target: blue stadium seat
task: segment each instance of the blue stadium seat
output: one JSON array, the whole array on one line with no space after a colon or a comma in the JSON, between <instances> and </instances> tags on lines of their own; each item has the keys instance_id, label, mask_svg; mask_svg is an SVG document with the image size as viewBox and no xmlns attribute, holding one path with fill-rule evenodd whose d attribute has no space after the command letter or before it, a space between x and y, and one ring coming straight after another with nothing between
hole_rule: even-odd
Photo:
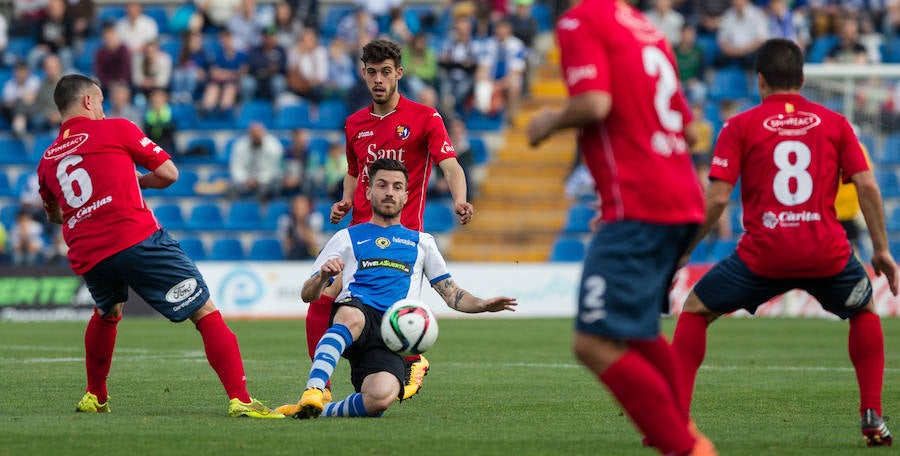
<instances>
[{"instance_id":1,"label":"blue stadium seat","mask_svg":"<svg viewBox=\"0 0 900 456\"><path fill-rule=\"evenodd\" d=\"M0 172L0 197L10 197L15 195L14 189L11 187L9 177L6 172Z\"/></svg>"},{"instance_id":2,"label":"blue stadium seat","mask_svg":"<svg viewBox=\"0 0 900 456\"><path fill-rule=\"evenodd\" d=\"M14 138L2 138L0 141L0 164L26 164L31 163L30 156L24 144L20 139Z\"/></svg>"},{"instance_id":3,"label":"blue stadium seat","mask_svg":"<svg viewBox=\"0 0 900 456\"><path fill-rule=\"evenodd\" d=\"M171 16L168 27L171 34L180 34L187 30L189 27L191 19L197 8L192 4L186 4L178 7Z\"/></svg>"},{"instance_id":4,"label":"blue stadium seat","mask_svg":"<svg viewBox=\"0 0 900 456\"><path fill-rule=\"evenodd\" d=\"M472 154L473 162L479 165L488 163L489 157L488 150L485 142L482 138L476 137L469 138L470 148L470 153Z\"/></svg>"},{"instance_id":5,"label":"blue stadium seat","mask_svg":"<svg viewBox=\"0 0 900 456\"><path fill-rule=\"evenodd\" d=\"M100 26L106 23L113 23L126 16L126 9L122 6L117 6L107 5L99 8L97 15L97 21Z\"/></svg>"},{"instance_id":6,"label":"blue stadium seat","mask_svg":"<svg viewBox=\"0 0 900 456\"><path fill-rule=\"evenodd\" d=\"M191 104L173 104L171 106L173 119L181 130L188 130L193 128L196 116L196 108Z\"/></svg>"},{"instance_id":7,"label":"blue stadium seat","mask_svg":"<svg viewBox=\"0 0 900 456\"><path fill-rule=\"evenodd\" d=\"M270 230L276 230L278 227L279 220L283 215L287 215L289 212L289 202L282 200L270 201L267 208L265 217L262 223L263 229Z\"/></svg>"},{"instance_id":8,"label":"blue stadium seat","mask_svg":"<svg viewBox=\"0 0 900 456\"><path fill-rule=\"evenodd\" d=\"M272 125L274 118L274 110L271 103L264 101L253 100L245 103L241 106L236 123L237 129L246 129L252 121L259 122L267 126Z\"/></svg>"},{"instance_id":9,"label":"blue stadium seat","mask_svg":"<svg viewBox=\"0 0 900 456\"><path fill-rule=\"evenodd\" d=\"M179 173L178 179L171 185L165 189L148 191L157 191L162 193L162 195L169 196L187 197L196 195L195 186L199 180L199 174L195 171L182 169Z\"/></svg>"},{"instance_id":10,"label":"blue stadium seat","mask_svg":"<svg viewBox=\"0 0 900 456\"><path fill-rule=\"evenodd\" d=\"M567 220L564 230L565 233L586 233L590 232L589 221L595 216L596 212L593 208L583 205L576 205L571 207L568 213Z\"/></svg>"},{"instance_id":11,"label":"blue stadium seat","mask_svg":"<svg viewBox=\"0 0 900 456\"><path fill-rule=\"evenodd\" d=\"M900 196L900 180L894 171L888 170L875 170L875 177L881 191L883 198L892 198Z\"/></svg>"},{"instance_id":12,"label":"blue stadium seat","mask_svg":"<svg viewBox=\"0 0 900 456\"><path fill-rule=\"evenodd\" d=\"M28 157L28 160L34 163L38 162L43 154L53 143L57 139L57 134L53 133L39 133L34 136L31 152Z\"/></svg>"},{"instance_id":13,"label":"blue stadium seat","mask_svg":"<svg viewBox=\"0 0 900 456\"><path fill-rule=\"evenodd\" d=\"M162 226L168 230L181 230L184 226L184 221L180 206L176 204L161 204L156 207L153 212L161 226Z\"/></svg>"},{"instance_id":14,"label":"blue stadium seat","mask_svg":"<svg viewBox=\"0 0 900 456\"><path fill-rule=\"evenodd\" d=\"M191 259L195 261L205 261L207 257L206 251L202 241L198 238L184 238L179 241L180 246Z\"/></svg>"},{"instance_id":15,"label":"blue stadium seat","mask_svg":"<svg viewBox=\"0 0 900 456\"><path fill-rule=\"evenodd\" d=\"M244 258L244 251L241 242L237 238L225 237L214 240L210 253L209 259L212 261L242 261Z\"/></svg>"},{"instance_id":16,"label":"blue stadium seat","mask_svg":"<svg viewBox=\"0 0 900 456\"><path fill-rule=\"evenodd\" d=\"M499 112L495 114L489 115L484 114L477 110L474 110L464 118L466 127L470 130L481 131L500 131L503 127L503 112Z\"/></svg>"},{"instance_id":17,"label":"blue stadium seat","mask_svg":"<svg viewBox=\"0 0 900 456\"><path fill-rule=\"evenodd\" d=\"M883 63L900 63L900 36L894 36L889 42L884 49L883 58Z\"/></svg>"},{"instance_id":18,"label":"blue stadium seat","mask_svg":"<svg viewBox=\"0 0 900 456\"><path fill-rule=\"evenodd\" d=\"M888 232L895 232L900 231L900 207L895 207L887 216L886 223L886 227Z\"/></svg>"},{"instance_id":19,"label":"blue stadium seat","mask_svg":"<svg viewBox=\"0 0 900 456\"><path fill-rule=\"evenodd\" d=\"M810 63L823 63L828 53L838 42L838 38L834 35L828 34L830 35L821 36L815 39L812 43L806 57L806 61Z\"/></svg>"},{"instance_id":20,"label":"blue stadium seat","mask_svg":"<svg viewBox=\"0 0 900 456\"><path fill-rule=\"evenodd\" d=\"M307 159L307 165L313 166L324 163L331 145L330 141L326 138L320 137L311 137L309 141L309 149Z\"/></svg>"},{"instance_id":21,"label":"blue stadium seat","mask_svg":"<svg viewBox=\"0 0 900 456\"><path fill-rule=\"evenodd\" d=\"M191 151L193 149L199 150L204 148L208 153L208 155L187 156L179 157L178 161L185 161L189 162L198 161L209 163L220 161L220 158L215 140L213 138L205 136L200 136L192 138L188 141L185 148L185 152Z\"/></svg>"},{"instance_id":22,"label":"blue stadium seat","mask_svg":"<svg viewBox=\"0 0 900 456\"><path fill-rule=\"evenodd\" d=\"M160 5L145 5L143 12L157 23L159 35L163 35L169 33L169 20L168 13L165 7Z\"/></svg>"},{"instance_id":23,"label":"blue stadium seat","mask_svg":"<svg viewBox=\"0 0 900 456\"><path fill-rule=\"evenodd\" d=\"M253 241L250 251L247 257L248 260L259 261L279 261L284 259L284 252L280 240L273 238L261 238Z\"/></svg>"},{"instance_id":24,"label":"blue stadium seat","mask_svg":"<svg viewBox=\"0 0 900 456\"><path fill-rule=\"evenodd\" d=\"M431 233L445 233L454 230L456 226L456 217L450 205L436 202L426 204L423 215L423 223L424 231Z\"/></svg>"},{"instance_id":25,"label":"blue stadium seat","mask_svg":"<svg viewBox=\"0 0 900 456\"><path fill-rule=\"evenodd\" d=\"M347 214L338 224L333 224L329 221L332 202L322 202L316 204L315 211L322 215L324 222L322 231L326 233L333 233L341 229L348 227L352 217L352 212Z\"/></svg>"},{"instance_id":26,"label":"blue stadium seat","mask_svg":"<svg viewBox=\"0 0 900 456\"><path fill-rule=\"evenodd\" d=\"M737 240L723 240L721 239L716 241L711 250L711 261L717 262L723 259L732 253L735 249L737 244Z\"/></svg>"},{"instance_id":27,"label":"blue stadium seat","mask_svg":"<svg viewBox=\"0 0 900 456\"><path fill-rule=\"evenodd\" d=\"M583 242L576 238L562 238L557 240L552 249L550 257L550 261L555 262L574 262L583 260L585 253L585 246Z\"/></svg>"},{"instance_id":28,"label":"blue stadium seat","mask_svg":"<svg viewBox=\"0 0 900 456\"><path fill-rule=\"evenodd\" d=\"M7 46L7 52L17 57L18 60L24 61L31 49L35 47L36 43L35 39L32 37L15 37L9 39Z\"/></svg>"},{"instance_id":29,"label":"blue stadium seat","mask_svg":"<svg viewBox=\"0 0 900 456\"><path fill-rule=\"evenodd\" d=\"M712 65L719 52L715 34L708 34L698 33L696 42L698 47L703 51L703 57L704 63L708 66Z\"/></svg>"},{"instance_id":30,"label":"blue stadium seat","mask_svg":"<svg viewBox=\"0 0 900 456\"><path fill-rule=\"evenodd\" d=\"M342 130L348 113L346 102L338 100L326 100L318 104L317 114L314 122L312 122L311 128L326 130Z\"/></svg>"},{"instance_id":31,"label":"blue stadium seat","mask_svg":"<svg viewBox=\"0 0 900 456\"><path fill-rule=\"evenodd\" d=\"M313 125L310 119L309 106L305 101L300 103L285 106L278 110L275 116L274 129L280 129L310 128Z\"/></svg>"},{"instance_id":32,"label":"blue stadium seat","mask_svg":"<svg viewBox=\"0 0 900 456\"><path fill-rule=\"evenodd\" d=\"M689 263L705 263L709 262L709 244L704 241L698 244L691 253L689 260Z\"/></svg>"},{"instance_id":33,"label":"blue stadium seat","mask_svg":"<svg viewBox=\"0 0 900 456\"><path fill-rule=\"evenodd\" d=\"M173 65L177 64L177 60L182 46L182 40L177 36L167 35L164 37L160 37L160 49L167 54L172 58Z\"/></svg>"},{"instance_id":34,"label":"blue stadium seat","mask_svg":"<svg viewBox=\"0 0 900 456\"><path fill-rule=\"evenodd\" d=\"M728 99L733 100L747 98L749 95L747 73L742 69L735 67L724 67L715 72L710 88L710 97L716 100L723 99Z\"/></svg>"},{"instance_id":35,"label":"blue stadium seat","mask_svg":"<svg viewBox=\"0 0 900 456\"><path fill-rule=\"evenodd\" d=\"M870 157L874 160L874 155L876 152L876 138L871 135L862 133L858 135L859 140L866 149Z\"/></svg>"},{"instance_id":36,"label":"blue stadium seat","mask_svg":"<svg viewBox=\"0 0 900 456\"><path fill-rule=\"evenodd\" d=\"M352 14L354 8L352 5L340 4L330 4L325 13L324 19L321 22L321 39L331 39L334 35L341 19L346 16Z\"/></svg>"},{"instance_id":37,"label":"blue stadium seat","mask_svg":"<svg viewBox=\"0 0 900 456\"><path fill-rule=\"evenodd\" d=\"M91 36L85 38L83 42L83 47L81 52L76 54L74 64L77 69L85 73L94 74L95 72L94 64L97 51L101 48L102 42L99 36Z\"/></svg>"},{"instance_id":38,"label":"blue stadium seat","mask_svg":"<svg viewBox=\"0 0 900 456\"><path fill-rule=\"evenodd\" d=\"M217 205L208 203L199 204L192 209L189 219L185 221L185 228L191 230L220 230L224 228L224 223L221 211Z\"/></svg>"},{"instance_id":39,"label":"blue stadium seat","mask_svg":"<svg viewBox=\"0 0 900 456\"><path fill-rule=\"evenodd\" d=\"M7 230L13 225L17 214L19 210L19 204L10 204L12 205L7 205L0 208L0 221Z\"/></svg>"},{"instance_id":40,"label":"blue stadium seat","mask_svg":"<svg viewBox=\"0 0 900 456\"><path fill-rule=\"evenodd\" d=\"M225 221L225 228L231 230L258 230L263 228L261 213L259 205L256 201L239 201L232 203L228 211L227 217Z\"/></svg>"},{"instance_id":41,"label":"blue stadium seat","mask_svg":"<svg viewBox=\"0 0 900 456\"><path fill-rule=\"evenodd\" d=\"M884 141L882 160L882 163L894 165L900 164L900 133L895 133L887 136Z\"/></svg>"},{"instance_id":42,"label":"blue stadium seat","mask_svg":"<svg viewBox=\"0 0 900 456\"><path fill-rule=\"evenodd\" d=\"M538 25L538 30L541 32L548 32L553 30L553 14L549 7L546 3L538 2L532 3L532 14Z\"/></svg>"}]
</instances>

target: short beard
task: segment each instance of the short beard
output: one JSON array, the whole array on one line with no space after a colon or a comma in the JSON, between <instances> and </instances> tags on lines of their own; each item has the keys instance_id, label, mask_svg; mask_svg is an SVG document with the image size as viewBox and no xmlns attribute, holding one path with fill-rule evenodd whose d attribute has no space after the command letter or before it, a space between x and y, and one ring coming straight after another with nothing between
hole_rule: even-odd
<instances>
[{"instance_id":1,"label":"short beard","mask_svg":"<svg viewBox=\"0 0 900 456\"><path fill-rule=\"evenodd\" d=\"M373 213L383 218L388 219L397 217L402 211L402 206L397 206L396 210L392 211L384 210L373 203L372 208Z\"/></svg>"}]
</instances>

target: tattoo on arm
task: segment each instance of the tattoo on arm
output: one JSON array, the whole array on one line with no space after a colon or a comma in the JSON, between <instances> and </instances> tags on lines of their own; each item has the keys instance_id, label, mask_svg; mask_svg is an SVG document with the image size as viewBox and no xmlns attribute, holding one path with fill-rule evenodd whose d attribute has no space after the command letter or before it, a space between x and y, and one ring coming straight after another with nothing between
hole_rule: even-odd
<instances>
[{"instance_id":1,"label":"tattoo on arm","mask_svg":"<svg viewBox=\"0 0 900 456\"><path fill-rule=\"evenodd\" d=\"M457 292L452 305L453 308L458 311L460 303L464 296L465 292L461 289L460 288Z\"/></svg>"}]
</instances>

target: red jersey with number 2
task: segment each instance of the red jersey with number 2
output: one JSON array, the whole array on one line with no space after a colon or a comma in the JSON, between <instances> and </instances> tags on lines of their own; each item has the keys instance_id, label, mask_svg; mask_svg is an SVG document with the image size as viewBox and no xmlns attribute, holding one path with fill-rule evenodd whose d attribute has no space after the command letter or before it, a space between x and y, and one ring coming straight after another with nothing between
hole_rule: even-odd
<instances>
[{"instance_id":1,"label":"red jersey with number 2","mask_svg":"<svg viewBox=\"0 0 900 456\"><path fill-rule=\"evenodd\" d=\"M604 121L580 128L579 143L586 163L595 179L601 202L602 219L606 221L630 220L662 224L700 223L704 216L703 195L689 155L689 149L684 136L684 127L692 120L689 107L680 87L673 53L663 34L638 11L623 1L609 0L585 0L561 16L556 26L561 55L562 70L570 95L574 97L592 91L605 92L612 97L611 110Z\"/></svg>"},{"instance_id":2,"label":"red jersey with number 2","mask_svg":"<svg viewBox=\"0 0 900 456\"><path fill-rule=\"evenodd\" d=\"M737 246L737 254L756 275L772 278L827 277L837 274L846 266L851 250L845 233L837 218L834 203L840 178L847 183L852 175L869 169L863 152L849 122L840 114L793 94L776 94L768 97L758 106L732 117L723 127L716 144L709 177L733 184L741 177L744 233Z\"/></svg>"},{"instance_id":3,"label":"red jersey with number 2","mask_svg":"<svg viewBox=\"0 0 900 456\"><path fill-rule=\"evenodd\" d=\"M69 248L68 255L72 269L79 274L87 272L98 263L114 254L139 243L161 227L144 202L135 173L135 162L151 172L171 157L152 141L132 122L124 119L91 120L85 117L76 117L61 124L59 137L44 153L37 168L42 200L58 202L63 214L62 233Z\"/></svg>"},{"instance_id":4,"label":"red jersey with number 2","mask_svg":"<svg viewBox=\"0 0 900 456\"><path fill-rule=\"evenodd\" d=\"M401 97L396 109L383 116L373 114L371 105L352 114L346 121L346 153L348 164L348 174L357 178L356 192L353 197L352 224L368 222L371 217L371 207L365 192L369 182L368 166L379 158L396 159L404 164L408 172L408 200L401 213L401 224L409 229L423 231L423 216L428 182L433 165L456 155L442 118L435 109Z\"/></svg>"}]
</instances>

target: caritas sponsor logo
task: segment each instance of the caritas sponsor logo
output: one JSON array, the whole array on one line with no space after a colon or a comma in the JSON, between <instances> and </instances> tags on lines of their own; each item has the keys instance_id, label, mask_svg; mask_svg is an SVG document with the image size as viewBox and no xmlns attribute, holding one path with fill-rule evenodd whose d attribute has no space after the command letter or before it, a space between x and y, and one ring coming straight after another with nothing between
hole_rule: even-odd
<instances>
[{"instance_id":1,"label":"caritas sponsor logo","mask_svg":"<svg viewBox=\"0 0 900 456\"><path fill-rule=\"evenodd\" d=\"M811 129L821 124L821 120L816 114L799 111L794 113L780 114L765 119L763 123L763 127L770 131L772 131L784 136L799 136L804 135Z\"/></svg>"},{"instance_id":2,"label":"caritas sponsor logo","mask_svg":"<svg viewBox=\"0 0 900 456\"><path fill-rule=\"evenodd\" d=\"M803 211L798 212L788 211L783 211L777 214L771 211L767 211L763 214L762 221L765 228L774 229L779 226L786 227L797 227L802 223L813 222L817 222L822 220L821 214L817 212Z\"/></svg>"}]
</instances>

